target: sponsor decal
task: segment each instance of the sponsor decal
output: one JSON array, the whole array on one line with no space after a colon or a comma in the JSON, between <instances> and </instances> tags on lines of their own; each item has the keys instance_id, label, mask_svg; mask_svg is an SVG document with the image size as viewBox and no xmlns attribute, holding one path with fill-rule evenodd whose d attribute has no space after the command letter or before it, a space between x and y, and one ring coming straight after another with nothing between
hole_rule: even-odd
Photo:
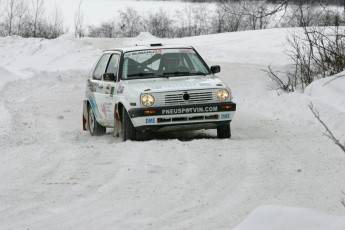
<instances>
[{"instance_id":1,"label":"sponsor decal","mask_svg":"<svg viewBox=\"0 0 345 230\"><path fill-rule=\"evenodd\" d=\"M117 90L118 95L119 94L122 94L124 90L125 87L123 86L119 86Z\"/></svg>"},{"instance_id":2,"label":"sponsor decal","mask_svg":"<svg viewBox=\"0 0 345 230\"><path fill-rule=\"evenodd\" d=\"M146 124L155 124L155 118L147 118L146 120Z\"/></svg>"},{"instance_id":3,"label":"sponsor decal","mask_svg":"<svg viewBox=\"0 0 345 230\"><path fill-rule=\"evenodd\" d=\"M88 99L91 105L91 106L93 109L96 119L100 117L100 115L97 105L93 96L88 96Z\"/></svg>"},{"instance_id":4,"label":"sponsor decal","mask_svg":"<svg viewBox=\"0 0 345 230\"><path fill-rule=\"evenodd\" d=\"M230 114L221 114L221 119L230 119Z\"/></svg>"},{"instance_id":5,"label":"sponsor decal","mask_svg":"<svg viewBox=\"0 0 345 230\"><path fill-rule=\"evenodd\" d=\"M107 117L107 113L105 104L102 104L101 107L102 112L104 113L105 117Z\"/></svg>"},{"instance_id":6,"label":"sponsor decal","mask_svg":"<svg viewBox=\"0 0 345 230\"><path fill-rule=\"evenodd\" d=\"M110 93L110 97L113 97L114 95L114 93L115 87L111 87Z\"/></svg>"},{"instance_id":7,"label":"sponsor decal","mask_svg":"<svg viewBox=\"0 0 345 230\"><path fill-rule=\"evenodd\" d=\"M179 49L179 52L182 53L196 53L191 49Z\"/></svg>"},{"instance_id":8,"label":"sponsor decal","mask_svg":"<svg viewBox=\"0 0 345 230\"><path fill-rule=\"evenodd\" d=\"M138 55L147 54L154 54L177 53L195 53L194 50L190 49L160 49L156 50L146 50L140 51L128 52L124 54L124 57L129 57Z\"/></svg>"},{"instance_id":9,"label":"sponsor decal","mask_svg":"<svg viewBox=\"0 0 345 230\"><path fill-rule=\"evenodd\" d=\"M110 118L113 112L111 111L112 103L108 102L104 103L102 103L101 106L101 110L105 116L106 117L110 116L108 117Z\"/></svg>"},{"instance_id":10,"label":"sponsor decal","mask_svg":"<svg viewBox=\"0 0 345 230\"><path fill-rule=\"evenodd\" d=\"M147 54L155 54L155 51L157 50L142 50L144 51L139 51L127 53L124 55L126 57L138 55Z\"/></svg>"},{"instance_id":11,"label":"sponsor decal","mask_svg":"<svg viewBox=\"0 0 345 230\"><path fill-rule=\"evenodd\" d=\"M96 88L97 90L96 86L91 86L90 89L90 91L94 93L95 91L96 93Z\"/></svg>"},{"instance_id":12,"label":"sponsor decal","mask_svg":"<svg viewBox=\"0 0 345 230\"><path fill-rule=\"evenodd\" d=\"M162 115L167 115L182 114L199 113L213 112L217 112L218 111L218 107L216 106L210 106L208 107L203 107L185 108L167 109L163 109L162 111Z\"/></svg>"}]
</instances>

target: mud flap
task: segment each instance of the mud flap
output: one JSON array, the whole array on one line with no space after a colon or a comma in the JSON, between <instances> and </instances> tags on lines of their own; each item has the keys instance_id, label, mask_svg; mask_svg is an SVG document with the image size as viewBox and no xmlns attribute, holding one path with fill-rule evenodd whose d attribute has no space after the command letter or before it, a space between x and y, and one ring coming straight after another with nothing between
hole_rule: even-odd
<instances>
[{"instance_id":1,"label":"mud flap","mask_svg":"<svg viewBox=\"0 0 345 230\"><path fill-rule=\"evenodd\" d=\"M88 119L87 104L87 100L84 100L83 105L83 119L82 117L83 125L83 130L85 131L89 130L88 126L87 117Z\"/></svg>"},{"instance_id":2,"label":"mud flap","mask_svg":"<svg viewBox=\"0 0 345 230\"><path fill-rule=\"evenodd\" d=\"M121 132L122 132L122 125L120 119L118 108L118 104L115 105L114 114L114 129L113 136L115 137L119 137Z\"/></svg>"}]
</instances>

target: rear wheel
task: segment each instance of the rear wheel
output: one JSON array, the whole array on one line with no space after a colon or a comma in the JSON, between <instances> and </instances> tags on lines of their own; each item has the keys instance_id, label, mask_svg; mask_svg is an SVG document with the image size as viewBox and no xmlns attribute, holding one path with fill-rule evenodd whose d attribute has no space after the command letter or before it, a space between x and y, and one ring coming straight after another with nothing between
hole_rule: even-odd
<instances>
[{"instance_id":1,"label":"rear wheel","mask_svg":"<svg viewBox=\"0 0 345 230\"><path fill-rule=\"evenodd\" d=\"M106 133L106 127L101 126L97 121L95 118L95 116L93 110L91 106L89 106L88 113L88 125L90 133L93 136L98 136L102 135Z\"/></svg>"},{"instance_id":2,"label":"rear wheel","mask_svg":"<svg viewBox=\"0 0 345 230\"><path fill-rule=\"evenodd\" d=\"M226 124L228 125L222 125L217 127L217 138L223 139L227 138L230 138L231 136L231 131L230 124Z\"/></svg>"},{"instance_id":3,"label":"rear wheel","mask_svg":"<svg viewBox=\"0 0 345 230\"><path fill-rule=\"evenodd\" d=\"M126 110L123 107L122 114L122 139L123 141L130 140L137 140L136 135L137 137L137 133L134 127Z\"/></svg>"}]
</instances>

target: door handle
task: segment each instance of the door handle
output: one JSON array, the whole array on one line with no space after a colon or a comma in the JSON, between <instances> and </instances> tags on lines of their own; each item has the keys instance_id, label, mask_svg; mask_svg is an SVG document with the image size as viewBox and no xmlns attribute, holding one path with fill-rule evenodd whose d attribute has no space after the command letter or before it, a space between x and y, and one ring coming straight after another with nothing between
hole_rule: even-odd
<instances>
[{"instance_id":1,"label":"door handle","mask_svg":"<svg viewBox=\"0 0 345 230\"><path fill-rule=\"evenodd\" d=\"M103 85L99 85L98 87L99 89L103 89Z\"/></svg>"}]
</instances>

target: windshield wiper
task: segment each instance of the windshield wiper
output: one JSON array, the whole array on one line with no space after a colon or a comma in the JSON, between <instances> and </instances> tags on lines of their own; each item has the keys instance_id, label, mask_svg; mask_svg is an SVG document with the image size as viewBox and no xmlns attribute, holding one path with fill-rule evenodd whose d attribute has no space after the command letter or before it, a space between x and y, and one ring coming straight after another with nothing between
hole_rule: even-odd
<instances>
[{"instance_id":1,"label":"windshield wiper","mask_svg":"<svg viewBox=\"0 0 345 230\"><path fill-rule=\"evenodd\" d=\"M128 78L132 78L132 79L136 78L140 79L142 77L150 77L148 78L155 77L166 77L168 78L172 76L184 76L197 75L201 75L206 76L206 74L202 72L196 72L180 71L176 71L174 72L167 72L162 74L158 74L151 72L142 72L138 73L130 74L127 75Z\"/></svg>"},{"instance_id":2,"label":"windshield wiper","mask_svg":"<svg viewBox=\"0 0 345 230\"><path fill-rule=\"evenodd\" d=\"M177 71L175 72L169 72L163 73L163 76L186 76L190 75L190 72L181 72L183 71L179 72L181 71Z\"/></svg>"},{"instance_id":3,"label":"windshield wiper","mask_svg":"<svg viewBox=\"0 0 345 230\"><path fill-rule=\"evenodd\" d=\"M153 76L156 74L152 72L144 72L146 73L142 72L140 73L128 74L127 77L132 77L139 76L137 77L149 76Z\"/></svg>"},{"instance_id":4,"label":"windshield wiper","mask_svg":"<svg viewBox=\"0 0 345 230\"><path fill-rule=\"evenodd\" d=\"M164 76L170 75L168 76L184 76L197 75L201 75L206 76L207 74L203 72L200 71L196 72L191 72L183 71L185 72L175 71L177 72L173 72L163 73Z\"/></svg>"},{"instance_id":5,"label":"windshield wiper","mask_svg":"<svg viewBox=\"0 0 345 230\"><path fill-rule=\"evenodd\" d=\"M203 72L199 71L197 72L190 72L190 75L201 75L206 76L207 74Z\"/></svg>"}]
</instances>

